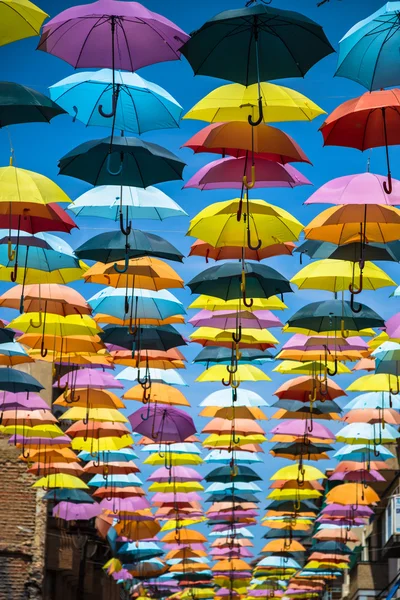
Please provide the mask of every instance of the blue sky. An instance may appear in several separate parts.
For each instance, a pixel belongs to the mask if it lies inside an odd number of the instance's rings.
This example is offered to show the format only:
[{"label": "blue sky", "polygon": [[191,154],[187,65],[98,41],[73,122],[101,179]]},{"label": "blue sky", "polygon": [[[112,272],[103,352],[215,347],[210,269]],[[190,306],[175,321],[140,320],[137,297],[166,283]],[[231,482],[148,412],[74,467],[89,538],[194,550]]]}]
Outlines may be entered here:
[{"label": "blue sky", "polygon": [[[322,137],[318,130],[323,121],[322,117],[309,123],[278,124],[298,142],[314,164],[299,167],[314,184],[314,188],[305,187],[285,190],[259,190],[257,197],[279,205],[294,214],[302,223],[307,224],[323,207],[304,207],[303,203],[312,192],[328,180],[343,175],[365,171],[368,154],[349,149],[322,146]],[[16,126],[9,129],[16,156],[17,166],[40,172],[52,178],[74,199],[89,188],[88,184],[65,176],[58,176],[57,161],[67,152],[84,141],[108,136],[108,130],[99,128],[85,128],[80,122],[72,123],[69,116],[55,118],[51,125],[35,124]],[[71,66],[52,56],[36,51],[37,37],[0,48],[3,80],[16,81],[46,93],[49,86],[74,72]],[[275,0],[272,6],[301,11],[321,24],[336,50],[340,39],[350,27],[382,6],[384,0],[332,0],[320,8],[316,8],[317,0],[288,0],[281,2]],[[330,113],[337,105],[364,92],[364,88],[348,80],[333,77],[338,56],[334,54],[323,60],[308,73],[305,79],[279,80],[281,84],[299,90]],[[182,105],[186,112],[201,98],[214,88],[228,82],[206,77],[194,77],[190,66],[184,60],[156,65],[140,70],[139,74],[167,89]],[[163,14],[188,32],[201,26],[205,21],[225,9],[243,7],[243,1],[230,0],[187,2],[180,0],[145,0],[144,4],[150,9]],[[194,155],[188,150],[180,150],[180,146],[206,123],[184,120],[180,129],[147,133],[142,138],[167,147],[188,163],[184,175],[186,180],[204,164],[215,158],[211,155]],[[191,218],[211,202],[235,198],[235,193],[229,190],[213,192],[200,192],[196,190],[182,190],[182,182],[173,182],[159,186],[182,206]],[[134,225],[142,229],[159,233],[176,245],[186,255],[193,240],[184,237],[189,223],[188,218],[177,218],[161,222],[141,221]],[[111,221],[78,219],[79,229],[65,238],[75,248],[88,238],[114,227]],[[397,300],[388,298],[390,291],[364,292],[361,300],[386,318],[397,312]],[[290,310],[279,316],[283,319],[304,304],[328,296],[323,293],[310,291],[287,295],[285,299]],[[199,401],[219,387],[215,384],[195,384],[185,389],[192,404],[192,416],[197,415]],[[272,260],[268,263],[289,278],[300,269],[298,257],[286,257]],[[206,266],[203,260],[191,258],[176,268],[186,282]],[[37,0],[40,7],[52,16],[78,3],[70,0]],[[270,396],[285,378],[273,373],[273,381],[267,385],[259,384],[253,388],[269,402],[274,399]],[[384,150],[378,148],[370,153],[372,172],[385,174]],[[0,130],[0,164],[8,164],[9,144],[6,131]],[[266,477],[285,464],[282,460],[268,461],[262,475]],[[98,286],[77,284],[76,288],[88,298],[99,290]],[[186,379],[191,385],[202,369],[191,366],[186,373]],[[391,263],[383,263],[384,268],[395,280],[399,269]],[[396,165],[400,155],[397,148],[391,151],[393,173],[396,178]],[[190,303],[190,294],[187,290],[175,293],[186,306]],[[185,352],[190,361],[201,348],[193,343]],[[338,382],[345,386],[349,381],[349,377],[340,377]],[[181,330],[188,335],[192,330],[190,325]],[[0,290],[8,289],[9,283],[0,285]],[[275,424],[270,422],[266,424],[267,430]],[[263,492],[268,487],[264,479]]]}]

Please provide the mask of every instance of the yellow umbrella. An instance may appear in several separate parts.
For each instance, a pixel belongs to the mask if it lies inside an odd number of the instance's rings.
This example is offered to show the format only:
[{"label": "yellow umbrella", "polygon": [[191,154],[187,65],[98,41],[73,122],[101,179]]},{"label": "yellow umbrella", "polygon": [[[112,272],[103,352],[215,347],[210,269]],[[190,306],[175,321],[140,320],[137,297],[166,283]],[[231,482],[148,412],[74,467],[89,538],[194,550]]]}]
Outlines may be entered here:
[{"label": "yellow umbrella", "polygon": [[[271,381],[271,379],[259,368],[249,364],[239,364],[236,371],[233,375],[235,383],[238,383],[246,381]],[[214,365],[203,372],[195,381],[198,382],[216,382],[224,379],[228,382],[229,374],[225,365]]]},{"label": "yellow umbrella", "polygon": [[32,3],[28,0],[3,0],[0,4],[0,47],[18,40],[39,35],[41,27],[48,14]]},{"label": "yellow umbrella", "polygon": [[353,381],[347,389],[347,391],[370,392],[391,392],[397,395],[400,391],[400,376],[383,373],[381,374],[372,374],[363,376]]},{"label": "yellow umbrella", "polygon": [[[183,453],[172,453],[168,453],[168,464],[173,466],[190,465],[199,465],[203,463],[203,459],[198,455]],[[165,465],[165,457],[163,453],[160,457],[159,453],[153,453],[143,461],[143,464],[153,465],[151,466]]]},{"label": "yellow umbrella", "polygon": [[[224,330],[210,327],[200,327],[193,333],[189,337],[193,343],[197,341],[203,345],[215,345],[217,346],[225,344],[232,345],[232,335],[237,332],[233,329]],[[264,345],[267,347],[273,346],[279,342],[268,329],[249,329],[242,329],[241,346],[246,345]]]},{"label": "yellow umbrella", "polygon": [[[0,204],[3,203],[20,205],[20,210],[22,215],[27,203],[34,204],[45,205],[51,203],[71,203],[71,200],[59,186],[51,180],[43,175],[32,171],[11,166],[0,167],[0,182],[2,193],[0,197]],[[0,14],[4,7],[3,1],[0,5]],[[17,205],[14,210],[19,211]],[[4,24],[0,21],[2,26]],[[19,214],[18,212],[13,214]]]},{"label": "yellow umbrella", "polygon": [[66,420],[77,421],[85,419],[100,421],[113,422],[127,423],[128,419],[118,410],[109,408],[91,408],[87,409],[83,407],[73,406],[59,417],[60,420]]},{"label": "yellow umbrella", "polygon": [[80,437],[75,437],[71,443],[72,450],[86,451],[90,451],[92,454],[105,451],[121,450],[134,444],[133,439],[131,435],[125,435],[120,437],[105,437],[97,439],[88,437],[87,439]]},{"label": "yellow umbrella", "polygon": [[[310,336],[316,335],[320,336],[331,337],[336,337],[340,336],[340,331],[327,331],[321,332],[299,327],[291,327],[287,323],[282,329],[282,333],[298,333]],[[372,328],[368,328],[359,331],[355,330],[354,331],[350,330],[347,333],[347,337],[355,337],[359,336],[364,337],[373,337],[377,334],[375,332]]]},{"label": "yellow umbrella", "polygon": [[286,121],[310,121],[322,114],[327,114],[322,109],[309,99],[300,93],[289,88],[270,83],[262,82],[259,89],[257,83],[246,87],[240,84],[230,84],[222,86],[212,91],[195,105],[183,118],[214,122],[243,121],[248,122],[249,111],[253,112],[253,118],[257,118],[260,94],[261,93],[264,120],[266,123]]},{"label": "yellow umbrella", "polygon": [[296,464],[285,467],[280,469],[274,474],[269,478],[272,480],[296,480],[300,479],[304,481],[312,481],[320,479],[324,479],[327,477],[318,469],[310,465],[302,465]]},{"label": "yellow umbrella", "polygon": [[[201,295],[189,305],[188,309],[205,309],[211,311],[234,310],[243,309],[243,303],[237,299],[225,301],[218,298],[205,295]],[[262,310],[284,310],[288,308],[282,301],[281,299],[276,296],[272,296],[267,299],[263,298],[253,298],[253,306],[245,309],[251,312]]]},{"label": "yellow umbrella", "polygon": [[[276,360],[296,361],[300,362],[321,361],[325,361],[325,351],[311,349],[307,350],[306,348],[303,350],[294,350],[288,349],[280,351],[275,357]],[[364,357],[366,353],[356,350],[342,350],[340,351],[335,351],[334,356],[337,360],[346,362],[347,361],[354,362]],[[332,359],[332,354],[330,356]]]},{"label": "yellow umbrella", "polygon": [[176,482],[174,481],[170,483],[167,482],[163,483],[156,482],[151,484],[148,488],[149,492],[173,493],[177,493],[181,492],[185,493],[199,491],[203,491],[204,487],[200,483],[196,482]]},{"label": "yellow umbrella", "polygon": [[[238,198],[228,201],[215,203],[205,208],[192,219],[187,235],[199,238],[217,248],[228,246],[245,246],[247,242],[247,225],[237,219],[237,214],[242,201]],[[301,223],[285,210],[261,200],[249,200],[250,207],[250,234],[252,239],[262,239],[262,247],[297,240],[303,228]]]},{"label": "yellow umbrella", "polygon": [[169,531],[182,528],[180,527],[186,527],[197,524],[208,520],[204,517],[198,517],[200,518],[186,519],[180,520],[172,519],[168,520],[162,527],[160,532]]},{"label": "yellow umbrella", "polygon": [[268,440],[264,435],[258,434],[252,434],[247,436],[240,434],[235,434],[235,439],[233,444],[232,435],[226,435],[210,434],[203,442],[203,446],[208,447],[216,447],[235,446],[240,447],[247,444],[259,444]]},{"label": "yellow umbrella", "polygon": [[[67,284],[81,279],[88,267],[83,261],[79,261],[79,268],[66,268],[58,269],[48,272],[28,267],[17,271],[17,275],[15,281],[16,283],[29,285],[34,284]],[[11,274],[14,272],[14,267],[7,267],[3,265],[0,265],[0,281],[10,281]],[[35,313],[30,313],[31,315]]]},{"label": "yellow umbrella", "polygon": [[[318,374],[323,374],[327,367],[333,371],[335,367],[335,363],[329,360],[325,363],[320,361],[300,362],[289,360],[283,360],[278,366],[273,369],[273,371],[283,374],[300,374],[311,375],[315,373]],[[342,363],[338,362],[337,365],[337,374],[347,374],[352,372],[349,368]]]},{"label": "yellow umbrella", "polygon": [[[37,336],[39,327],[41,335],[66,336],[77,336],[82,335],[89,336],[93,336],[102,331],[98,324],[88,315],[73,315],[63,316],[52,314],[48,314],[42,318],[41,313],[27,313],[19,316],[8,324],[7,327],[25,333],[35,333]],[[38,323],[42,324],[38,327]]]},{"label": "yellow umbrella", "polygon": [[[325,290],[334,292],[345,291],[349,290],[349,285],[355,285],[358,289],[360,278],[360,268],[359,263],[330,259],[326,259],[309,263],[296,274],[290,281],[301,289],[310,289]],[[371,262],[366,262],[363,271],[363,289],[368,290],[374,290],[390,286],[395,286],[396,284],[384,271]]]},{"label": "yellow umbrella", "polygon": [[57,488],[78,489],[88,489],[88,487],[84,481],[75,476],[70,475],[61,473],[53,474],[41,478],[34,483],[32,487],[41,487],[49,489]]},{"label": "yellow umbrella", "polygon": [[297,501],[298,499],[303,500],[317,498],[321,496],[321,492],[316,490],[296,489],[276,489],[268,494],[267,498],[271,500],[292,500]]}]

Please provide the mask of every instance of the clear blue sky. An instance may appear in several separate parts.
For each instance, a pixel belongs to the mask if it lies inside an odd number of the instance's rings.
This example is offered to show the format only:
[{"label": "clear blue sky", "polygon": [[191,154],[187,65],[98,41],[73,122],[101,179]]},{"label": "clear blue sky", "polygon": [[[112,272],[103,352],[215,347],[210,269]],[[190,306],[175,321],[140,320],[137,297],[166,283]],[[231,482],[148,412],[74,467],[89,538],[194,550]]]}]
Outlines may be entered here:
[{"label": "clear blue sky", "polygon": [[[339,148],[322,148],[322,137],[318,130],[324,118],[310,122],[281,125],[302,147],[314,164],[299,167],[313,183],[315,188],[304,187],[293,190],[261,190],[256,196],[286,208],[306,225],[323,207],[303,207],[303,203],[311,192],[330,179],[343,175],[366,171],[367,154],[355,150]],[[55,118],[51,125],[35,124],[16,126],[10,129],[18,166],[40,172],[54,179],[74,199],[88,189],[88,185],[75,179],[58,175],[57,161],[67,152],[84,141],[108,136],[108,130],[99,128],[85,128],[80,122],[72,123],[69,116]],[[1,62],[1,79],[19,82],[47,93],[47,87],[74,72],[71,66],[52,56],[35,50],[39,38],[33,38],[0,48]],[[273,0],[273,6],[300,11],[322,24],[335,50],[344,33],[359,20],[363,19],[382,6],[384,0],[332,0],[320,8],[316,8],[317,0]],[[281,84],[297,89],[313,100],[329,113],[339,104],[348,99],[362,94],[365,90],[357,84],[347,80],[333,77],[338,56],[334,54],[323,60],[308,73],[305,79],[279,80]],[[182,105],[186,111],[211,90],[227,82],[205,77],[194,77],[191,68],[184,60],[142,68],[140,75],[166,88]],[[186,2],[182,0],[144,0],[144,4],[150,9],[163,14],[188,32],[201,26],[205,21],[223,10],[242,7],[244,2],[236,0],[203,0]],[[143,138],[165,146],[182,157],[188,165],[184,174],[186,179],[205,163],[213,159],[213,155],[192,155],[191,151],[178,148],[206,123],[183,121],[181,129],[162,131],[146,134]],[[180,181],[159,186],[180,204],[192,217],[210,203],[235,197],[231,191],[201,192],[194,190],[182,190]],[[187,253],[191,242],[185,235],[189,219],[179,218],[162,222],[146,221],[137,222],[136,227],[149,231],[156,231],[174,243],[183,253]],[[80,230],[65,238],[75,248],[88,238],[114,227],[111,221],[79,219]],[[387,300],[390,290],[382,293],[363,292],[363,301],[387,318],[398,310],[396,299]],[[192,408],[193,416],[197,415],[199,402],[219,386],[211,384],[195,384],[186,389]],[[285,299],[289,307],[282,319],[304,304],[328,296],[319,292],[303,292],[289,295]],[[41,8],[53,16],[65,9],[79,3],[72,0],[36,0]],[[285,257],[273,260],[268,263],[290,277],[300,269],[298,258]],[[186,281],[206,266],[202,260],[192,258],[176,268]],[[271,394],[285,378],[273,373],[273,383],[253,387],[268,401],[273,401]],[[371,153],[371,171],[385,174],[384,151],[378,148]],[[0,129],[0,164],[8,164],[9,145],[6,131]],[[263,472],[264,478],[286,463],[277,459],[269,462]],[[98,286],[78,284],[77,288],[88,298],[98,290]],[[191,385],[202,369],[190,366],[185,377]],[[391,151],[393,175],[400,176],[396,169],[400,154],[396,148]],[[391,263],[383,263],[384,268],[396,279],[398,268]],[[183,291],[176,294],[186,306],[190,303],[190,292]],[[193,358],[201,348],[193,344],[186,352],[188,359]],[[350,379],[341,377],[338,383],[346,385]],[[190,325],[181,330],[188,334],[193,330]],[[200,429],[206,421],[196,418]],[[8,283],[0,286],[1,291],[9,287]],[[267,431],[275,422],[267,422]],[[268,487],[264,480],[263,491]],[[268,453],[269,443],[264,447]]]}]

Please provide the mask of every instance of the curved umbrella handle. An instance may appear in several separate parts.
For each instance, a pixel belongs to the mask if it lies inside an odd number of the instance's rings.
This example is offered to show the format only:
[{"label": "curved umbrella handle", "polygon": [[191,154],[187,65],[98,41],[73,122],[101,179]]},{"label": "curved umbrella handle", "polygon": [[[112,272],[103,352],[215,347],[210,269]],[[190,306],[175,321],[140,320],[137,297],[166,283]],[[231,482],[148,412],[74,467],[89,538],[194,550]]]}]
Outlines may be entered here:
[{"label": "curved umbrella handle", "polygon": [[247,308],[251,308],[253,305],[253,299],[248,300],[246,296],[246,292],[245,289],[242,293],[242,299],[244,304]]},{"label": "curved umbrella handle", "polygon": [[254,246],[252,245],[251,240],[251,236],[250,227],[248,227],[247,232],[247,244],[249,249],[256,251],[260,249],[262,245],[262,240],[260,239],[259,238],[256,246]]},{"label": "curved umbrella handle", "polygon": [[[294,509],[297,513],[300,510],[301,506],[301,502],[299,497],[296,497],[295,501],[294,502]],[[290,547],[290,542],[289,544],[289,549]]]},{"label": "curved umbrella handle", "polygon": [[231,385],[231,375],[230,373],[228,382],[225,381],[225,379],[224,377],[221,381],[222,385],[226,387],[230,387]]},{"label": "curved umbrella handle", "polygon": [[113,117],[116,113],[117,104],[118,98],[118,92],[114,91],[112,95],[112,109],[110,113],[106,113],[103,109],[103,105],[99,105],[98,107],[98,111],[101,116],[108,119]]},{"label": "curved umbrella handle", "polygon": [[232,442],[234,445],[238,445],[240,442],[240,437],[236,437],[236,434],[234,428],[232,428],[231,436]]},{"label": "curved umbrella handle", "polygon": [[109,153],[107,158],[106,165],[106,169],[109,175],[113,176],[117,176],[120,175],[123,169],[123,162],[121,157],[121,162],[118,170],[116,171],[112,171],[111,168],[111,153]]},{"label": "curved umbrella handle", "polygon": [[130,234],[132,229],[130,220],[125,229],[124,224],[124,220],[122,212],[121,211],[119,215],[120,225],[120,229],[122,234],[126,236],[130,236],[128,235]]},{"label": "curved umbrella handle", "polygon": [[305,472],[304,468],[300,468],[298,472],[297,483],[299,487],[302,487],[304,485],[305,481]]},{"label": "curved umbrella handle", "polygon": [[233,341],[235,344],[239,344],[242,338],[242,327],[240,324],[238,327],[238,333],[232,333],[232,337]]},{"label": "curved umbrella handle", "polygon": [[329,367],[327,367],[327,374],[332,377],[336,375],[337,375],[338,371],[338,361],[336,357],[334,363],[334,367],[333,371],[330,371]]},{"label": "curved umbrella handle", "polygon": [[15,283],[17,279],[18,267],[18,263],[16,260],[13,271],[10,274],[10,278],[13,283]]},{"label": "curved umbrella handle", "polygon": [[39,322],[38,324],[34,323],[32,319],[30,319],[30,326],[37,329],[38,328],[42,327],[43,322],[43,318],[41,310],[39,313]]},{"label": "curved umbrella handle", "polygon": [[378,448],[374,445],[374,455],[375,457],[379,457],[380,455],[380,451],[376,449]]},{"label": "curved umbrella handle", "polygon": [[360,294],[363,290],[363,275],[364,261],[360,261],[360,273],[359,286],[355,287],[354,279],[349,285],[349,290],[352,295],[356,295]]},{"label": "curved umbrella handle", "polygon": [[350,333],[348,329],[345,329],[345,322],[343,318],[341,320],[341,336],[346,339],[347,338],[349,337]]},{"label": "curved umbrella handle", "polygon": [[240,381],[236,381],[232,379],[231,383],[230,384],[231,388],[236,390],[238,389],[240,385]]},{"label": "curved umbrella handle", "polygon": [[254,163],[251,167],[251,176],[252,178],[250,183],[248,182],[247,175],[244,175],[243,178],[243,184],[246,189],[251,189],[255,186],[256,180],[255,171],[255,167]]},{"label": "curved umbrella handle", "polygon": [[389,171],[387,176],[388,180],[388,182],[383,182],[383,186],[385,193],[389,195],[391,194],[393,189],[392,184],[392,177],[390,171]]},{"label": "curved umbrella handle", "polygon": [[126,251],[125,258],[125,263],[122,269],[119,268],[117,263],[114,263],[114,270],[118,273],[122,274],[127,272],[129,265],[129,257],[127,252]]},{"label": "curved umbrella handle", "polygon": [[148,403],[148,406],[146,415],[145,417],[142,413],[141,416],[142,421],[146,421],[149,420],[151,415],[150,414],[150,403]]},{"label": "curved umbrella handle", "polygon": [[133,321],[131,316],[128,328],[129,333],[133,336],[137,336],[136,335],[138,331],[138,326],[135,324],[133,327]]},{"label": "curved umbrella handle", "polygon": [[41,357],[44,358],[47,356],[48,352],[48,351],[44,346],[44,335],[42,335],[42,339],[40,353]]},{"label": "curved umbrella handle", "polygon": [[236,373],[238,369],[238,365],[236,364],[232,364],[230,365],[226,365],[226,370],[227,368],[228,373],[232,374]]},{"label": "curved umbrella handle", "polygon": [[[400,391],[400,387],[399,380],[398,376],[396,376],[397,390],[395,391],[391,389],[391,385],[389,390],[391,395],[395,395],[395,396],[399,395]],[[389,379],[390,381],[390,377],[389,375]]]},{"label": "curved umbrella handle", "polygon": [[310,422],[308,426],[307,424],[307,429],[310,434],[313,430],[313,420],[312,413],[310,410]]},{"label": "curved umbrella handle", "polygon": [[254,122],[251,114],[248,117],[248,123],[253,127],[257,126],[261,124],[263,120],[263,105],[262,98],[261,96],[258,100],[258,107],[259,115],[258,117]]},{"label": "curved umbrella handle", "polygon": [[11,239],[8,239],[8,259],[9,261],[13,261],[15,258],[15,254],[16,254],[15,250],[12,249],[12,244]]},{"label": "curved umbrella handle", "polygon": [[[350,302],[350,307],[352,311],[352,312],[356,314],[361,312],[362,308],[362,304],[360,303],[359,302],[357,309],[355,303],[354,293],[351,293]],[[358,293],[360,292],[355,292]]]}]

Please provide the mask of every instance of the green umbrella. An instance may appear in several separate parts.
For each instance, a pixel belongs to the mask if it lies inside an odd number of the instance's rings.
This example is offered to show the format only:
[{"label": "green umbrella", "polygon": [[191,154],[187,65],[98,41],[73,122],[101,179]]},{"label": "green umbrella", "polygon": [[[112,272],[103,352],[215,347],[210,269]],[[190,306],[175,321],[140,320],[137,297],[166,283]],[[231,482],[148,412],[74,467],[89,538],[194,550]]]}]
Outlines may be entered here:
[{"label": "green umbrella", "polygon": [[[245,8],[223,11],[205,23],[199,30],[192,32],[191,37],[180,50],[190,63],[195,73],[225,79],[248,86],[255,83],[290,77],[303,77],[314,64],[334,51],[321,26],[302,14],[271,7],[261,1],[260,5],[253,0]],[[257,125],[262,119],[262,102],[260,102],[260,121],[250,123]]]},{"label": "green umbrella", "polygon": [[122,347],[133,351],[138,350],[150,350],[167,351],[172,348],[180,346],[187,345],[184,339],[181,335],[173,326],[169,325],[159,327],[141,326],[137,326],[134,331],[130,327],[109,325],[104,327],[103,332],[99,335],[104,343]]},{"label": "green umbrella", "polygon": [[328,242],[313,240],[306,240],[293,251],[300,254],[300,263],[303,253],[310,258],[319,259],[329,259],[346,260],[352,262],[359,262],[361,255],[367,261],[383,261],[400,262],[400,241],[389,242],[385,244],[381,243],[370,242],[364,245],[359,242],[354,242],[339,246]]},{"label": "green umbrella", "polygon": [[[277,294],[281,294],[292,291],[289,281],[277,271],[265,265],[257,263],[244,262],[243,265],[240,263],[227,263],[220,265],[214,266],[200,273],[187,284],[192,293],[208,295],[226,300],[240,299],[242,296],[245,306],[250,307],[253,303],[252,298],[267,298]],[[251,297],[251,301],[246,299]]]},{"label": "green umbrella", "polygon": [[103,185],[118,185],[145,188],[151,185],[162,182],[182,179],[183,168],[187,165],[175,155],[163,147],[152,143],[146,142],[134,137],[119,137],[112,136],[107,138],[85,142],[74,149],[61,158],[58,165],[60,174],[68,175],[88,182],[96,186]]},{"label": "green umbrella", "polygon": [[59,106],[48,97],[35,90],[14,82],[6,82],[0,82],[0,127],[4,127],[9,125],[33,122],[44,122],[49,123],[52,118],[62,114],[66,114],[66,111]]}]

